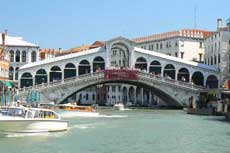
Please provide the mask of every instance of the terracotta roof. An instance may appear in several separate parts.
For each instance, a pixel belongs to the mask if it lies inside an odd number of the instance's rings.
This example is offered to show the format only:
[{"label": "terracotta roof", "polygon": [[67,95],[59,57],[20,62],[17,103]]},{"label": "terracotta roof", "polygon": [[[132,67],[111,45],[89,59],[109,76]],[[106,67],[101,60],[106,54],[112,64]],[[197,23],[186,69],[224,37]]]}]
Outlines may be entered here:
[{"label": "terracotta roof", "polygon": [[152,41],[166,39],[174,37],[182,36],[183,37],[194,38],[198,38],[203,39],[207,37],[213,33],[213,32],[208,31],[204,30],[194,29],[183,29],[179,30],[168,32],[157,34],[141,37],[132,39],[134,41],[138,43]]},{"label": "terracotta roof", "polygon": [[42,49],[40,49],[40,54],[43,53],[47,53],[52,54],[50,53],[54,54],[58,54],[59,52],[59,50],[50,49],[46,48]]},{"label": "terracotta roof", "polygon": [[60,56],[69,54],[79,52],[86,50],[90,49],[89,48],[89,46],[87,45],[83,45],[78,47],[72,48],[70,49],[59,53],[56,55]]},{"label": "terracotta roof", "polygon": [[91,45],[90,45],[89,49],[91,49],[101,47],[105,45],[105,42],[101,41],[96,41]]}]

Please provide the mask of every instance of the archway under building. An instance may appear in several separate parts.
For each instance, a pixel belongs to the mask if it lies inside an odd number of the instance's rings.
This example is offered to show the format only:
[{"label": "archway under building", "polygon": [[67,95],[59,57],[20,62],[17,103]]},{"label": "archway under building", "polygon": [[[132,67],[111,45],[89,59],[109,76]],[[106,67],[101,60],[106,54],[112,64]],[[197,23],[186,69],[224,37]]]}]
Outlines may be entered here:
[{"label": "archway under building", "polygon": [[197,71],[193,73],[192,78],[192,82],[196,85],[204,86],[204,75],[199,71]]},{"label": "archway under building", "polygon": [[22,74],[20,81],[20,86],[21,88],[28,87],[33,85],[33,78],[31,74],[32,73],[26,73]]},{"label": "archway under building", "polygon": [[217,77],[213,75],[209,75],[207,78],[206,83],[206,87],[211,89],[218,88],[218,81]]},{"label": "archway under building", "polygon": [[35,84],[38,84],[47,83],[47,71],[46,73],[45,69],[40,69],[36,72],[35,79]]},{"label": "archway under building", "polygon": [[62,72],[61,68],[57,66],[53,66],[50,70],[50,82],[54,82],[57,81],[62,80]]},{"label": "archway under building", "polygon": [[65,65],[64,72],[64,79],[74,77],[76,76],[76,67],[73,63],[69,63]]},{"label": "archway under building", "polygon": [[169,79],[174,79],[175,81],[175,71],[176,73],[175,67],[171,64],[167,64],[164,69],[164,77],[171,78]]},{"label": "archway under building", "polygon": [[78,74],[81,75],[82,75],[90,73],[91,67],[90,68],[90,64],[87,60],[83,60],[79,63]]},{"label": "archway under building", "polygon": [[160,62],[156,61],[152,61],[150,64],[149,69],[149,73],[152,73],[156,75],[160,75],[161,73],[161,68],[162,70]]},{"label": "archway under building", "polygon": [[105,62],[103,58],[99,56],[97,57],[93,60],[93,72],[95,72],[100,71],[105,69]]},{"label": "archway under building", "polygon": [[177,75],[177,79],[180,81],[187,82],[189,82],[189,78],[190,74],[188,69],[186,68],[182,68],[180,69],[179,70]]},{"label": "archway under building", "polygon": [[135,66],[136,69],[147,71],[147,64],[148,66],[146,59],[142,57],[140,57],[136,59]]}]

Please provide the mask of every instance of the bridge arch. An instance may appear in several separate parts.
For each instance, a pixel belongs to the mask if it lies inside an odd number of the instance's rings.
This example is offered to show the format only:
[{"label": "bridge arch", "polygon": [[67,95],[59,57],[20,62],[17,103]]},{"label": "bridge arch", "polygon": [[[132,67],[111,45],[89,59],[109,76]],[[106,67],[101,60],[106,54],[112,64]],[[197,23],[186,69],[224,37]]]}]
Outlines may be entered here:
[{"label": "bridge arch", "polygon": [[31,73],[25,72],[27,73],[23,73],[20,80],[20,84],[21,88],[26,87],[32,86],[33,84],[33,77]]},{"label": "bridge arch", "polygon": [[146,59],[144,57],[140,57],[136,59],[135,66],[136,69],[143,70],[147,71],[147,64],[148,66]]},{"label": "bridge arch", "polygon": [[48,81],[52,82],[55,81],[62,80],[62,71],[60,67],[58,66],[55,66],[51,67],[49,74],[50,72],[50,80]]},{"label": "bridge arch", "polygon": [[204,86],[204,76],[202,72],[198,71],[197,71],[193,73],[192,76],[192,82],[196,85]]},{"label": "bridge arch", "polygon": [[40,69],[36,72],[35,79],[35,84],[38,84],[47,83],[47,73],[45,69]]},{"label": "bridge arch", "polygon": [[175,69],[174,65],[170,64],[167,64],[164,68],[164,77],[168,77],[175,80],[176,69]]},{"label": "bridge arch", "polygon": [[161,71],[162,67],[160,62],[155,60],[156,61],[152,61],[150,64],[149,69],[149,73],[153,73],[157,75],[160,75],[161,73]]},{"label": "bridge arch", "polygon": [[90,64],[88,60],[83,60],[79,63],[78,70],[78,74],[81,75],[87,74],[90,73],[91,68]]},{"label": "bridge arch", "polygon": [[105,61],[102,57],[98,56],[94,58],[93,63],[93,72],[100,71],[100,70],[104,70],[105,68]]},{"label": "bridge arch", "polygon": [[218,88],[218,80],[216,76],[214,75],[209,75],[206,80],[206,87],[211,89],[216,88]]},{"label": "bridge arch", "polygon": [[76,66],[72,63],[68,63],[65,65],[64,72],[64,79],[74,77],[76,76]]},{"label": "bridge arch", "polygon": [[177,79],[180,81],[189,82],[189,78],[190,74],[188,69],[183,67],[184,68],[180,68],[177,75]]},{"label": "bridge arch", "polygon": [[[80,86],[79,85],[77,89],[75,85],[70,91],[69,89],[70,92],[60,99],[58,99],[60,103],[62,103],[68,100],[69,97],[71,97],[77,93],[86,89],[93,86],[103,84],[120,83],[124,84],[135,85],[136,87],[136,95],[135,93],[133,94],[137,96],[136,97],[136,104],[140,106],[141,106],[150,102],[145,103],[144,98],[145,97],[142,97],[142,95],[148,98],[145,98],[146,99],[150,99],[149,90],[162,100],[169,106],[176,107],[181,107],[182,104],[180,104],[176,97],[173,97],[174,95],[165,90],[158,87],[155,87],[155,85],[150,85],[149,82],[141,82],[134,80],[135,81],[129,80],[99,80],[101,81],[91,82],[93,83],[88,82],[87,84],[85,83]],[[129,92],[127,87],[125,86],[121,89],[122,93],[122,97],[121,98],[124,102],[128,100]]]}]

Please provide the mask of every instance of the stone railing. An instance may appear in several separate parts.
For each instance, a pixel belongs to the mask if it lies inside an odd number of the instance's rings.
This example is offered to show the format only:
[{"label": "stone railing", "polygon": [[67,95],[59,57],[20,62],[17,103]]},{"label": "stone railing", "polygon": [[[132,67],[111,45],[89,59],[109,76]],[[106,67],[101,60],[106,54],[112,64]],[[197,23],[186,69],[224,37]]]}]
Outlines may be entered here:
[{"label": "stone railing", "polygon": [[[42,84],[36,85],[29,87],[20,88],[19,91],[21,93],[26,92],[29,90],[36,90],[53,87],[56,86],[67,85],[65,84],[76,82],[78,81],[79,83],[85,81],[83,82],[87,82],[100,79],[106,79],[104,78],[105,72],[103,71],[98,72],[90,73],[74,77],[67,78],[65,79]],[[205,90],[205,87],[196,85],[190,82],[185,82],[162,77],[152,74],[140,71],[137,72],[138,80],[140,80],[152,82],[158,82],[162,83],[179,87],[181,87],[197,90]]]}]

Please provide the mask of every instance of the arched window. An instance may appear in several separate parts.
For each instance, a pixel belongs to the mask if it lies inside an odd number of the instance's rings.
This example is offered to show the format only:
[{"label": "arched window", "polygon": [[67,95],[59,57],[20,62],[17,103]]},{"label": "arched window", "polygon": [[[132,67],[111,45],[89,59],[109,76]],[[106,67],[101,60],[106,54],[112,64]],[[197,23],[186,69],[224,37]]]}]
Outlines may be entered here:
[{"label": "arched window", "polygon": [[26,51],[22,51],[22,62],[26,62]]},{"label": "arched window", "polygon": [[66,64],[64,71],[64,78],[69,78],[77,76],[76,75],[76,68],[74,64],[73,63],[70,63]]},{"label": "arched window", "polygon": [[15,72],[15,80],[18,80],[18,73],[19,67],[16,67]]},{"label": "arched window", "polygon": [[21,82],[21,88],[26,87],[32,86],[33,84],[33,78],[31,74],[29,73],[24,73],[21,78],[20,80]]},{"label": "arched window", "polygon": [[36,72],[35,79],[35,84],[38,84],[47,83],[47,74],[45,70],[46,69],[40,69]]},{"label": "arched window", "polygon": [[9,80],[13,80],[14,73],[14,69],[15,68],[11,67],[9,69]]},{"label": "arched window", "polygon": [[135,68],[138,69],[143,70],[147,70],[147,62],[145,58],[141,57],[140,57],[136,60],[135,64]]},{"label": "arched window", "polygon": [[171,79],[175,79],[175,67],[171,64],[167,64],[164,69],[164,77],[169,77]]},{"label": "arched window", "polygon": [[50,82],[61,80],[62,80],[62,73],[61,68],[57,66],[53,66],[50,70]]},{"label": "arched window", "polygon": [[31,56],[31,62],[36,62],[36,52],[34,51],[32,51]]},{"label": "arched window", "polygon": [[10,62],[14,62],[14,51],[12,49],[10,52]]},{"label": "arched window", "polygon": [[197,71],[193,73],[192,78],[192,82],[197,85],[203,86],[204,84],[204,76],[201,72]]},{"label": "arched window", "polygon": [[178,79],[178,80],[186,82],[189,82],[189,74],[190,76],[188,69],[186,68],[181,68],[178,72],[177,76],[179,77],[177,77]]},{"label": "arched window", "polygon": [[206,81],[206,84],[207,88],[213,89],[214,88],[218,88],[218,81],[217,77],[213,75],[209,75]]},{"label": "arched window", "polygon": [[16,52],[16,57],[15,62],[20,62],[20,51],[18,49]]},{"label": "arched window", "polygon": [[161,73],[161,66],[160,62],[156,61],[155,61],[151,62],[151,63],[149,67],[149,73],[153,73],[157,75],[160,75]]},{"label": "arched window", "polygon": [[86,60],[82,60],[79,64],[78,72],[79,70],[78,74],[81,75],[90,73],[91,67],[90,68],[90,63]]},{"label": "arched window", "polygon": [[98,71],[106,69],[105,68],[105,62],[103,58],[98,56],[99,57],[96,57],[93,61],[93,72],[97,72]]}]

